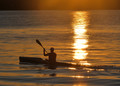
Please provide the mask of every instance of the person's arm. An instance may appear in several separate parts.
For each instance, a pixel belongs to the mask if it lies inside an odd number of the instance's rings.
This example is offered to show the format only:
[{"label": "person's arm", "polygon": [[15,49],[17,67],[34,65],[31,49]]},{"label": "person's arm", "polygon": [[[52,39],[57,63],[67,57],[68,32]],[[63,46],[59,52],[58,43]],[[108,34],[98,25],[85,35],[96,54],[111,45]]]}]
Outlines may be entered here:
[{"label": "person's arm", "polygon": [[45,51],[45,47],[43,50],[43,54],[44,56],[48,56],[48,52],[46,55]]}]

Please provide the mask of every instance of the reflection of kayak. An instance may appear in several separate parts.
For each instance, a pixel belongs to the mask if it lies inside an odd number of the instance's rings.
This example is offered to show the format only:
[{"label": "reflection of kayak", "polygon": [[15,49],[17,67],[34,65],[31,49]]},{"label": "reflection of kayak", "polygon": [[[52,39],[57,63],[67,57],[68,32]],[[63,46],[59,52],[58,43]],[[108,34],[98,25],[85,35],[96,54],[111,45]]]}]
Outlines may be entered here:
[{"label": "reflection of kayak", "polygon": [[[47,66],[48,62],[49,61],[45,60],[41,59],[43,58],[30,57],[19,57],[20,64],[29,64],[27,63],[34,64],[46,64]],[[57,62],[56,61],[55,66],[63,66],[67,67],[76,66],[74,65],[69,63]]]},{"label": "reflection of kayak", "polygon": [[[120,69],[120,67],[115,66],[103,65],[94,66],[92,65],[77,65],[69,63],[60,62],[56,62],[56,64],[54,65],[52,65],[52,67],[56,66],[55,67],[57,66],[70,67],[82,68],[86,68],[99,69]],[[20,64],[33,64],[38,65],[39,64],[43,64],[47,65],[51,67],[51,66],[48,62],[47,60],[43,60],[42,58],[30,57],[19,57],[19,60]]]}]

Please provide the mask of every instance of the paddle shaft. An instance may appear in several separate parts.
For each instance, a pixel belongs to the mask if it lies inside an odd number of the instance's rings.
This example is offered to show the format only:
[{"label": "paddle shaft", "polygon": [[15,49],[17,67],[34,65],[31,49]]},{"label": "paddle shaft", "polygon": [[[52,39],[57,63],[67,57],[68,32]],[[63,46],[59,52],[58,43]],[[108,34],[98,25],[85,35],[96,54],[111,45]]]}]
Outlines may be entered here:
[{"label": "paddle shaft", "polygon": [[45,49],[45,50],[46,54],[47,52],[46,50],[43,46],[39,40],[36,40],[37,43],[44,49]]},{"label": "paddle shaft", "polygon": [[42,46],[41,47],[46,50],[44,51],[47,53],[46,49]]}]

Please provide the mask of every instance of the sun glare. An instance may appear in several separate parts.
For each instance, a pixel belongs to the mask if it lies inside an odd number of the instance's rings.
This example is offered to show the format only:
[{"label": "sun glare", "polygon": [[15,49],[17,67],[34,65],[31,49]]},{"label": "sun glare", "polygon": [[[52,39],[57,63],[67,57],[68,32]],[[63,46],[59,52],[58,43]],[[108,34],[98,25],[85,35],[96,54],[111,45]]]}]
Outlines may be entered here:
[{"label": "sun glare", "polygon": [[86,61],[82,61],[85,60],[88,54],[88,51],[87,53],[86,49],[88,46],[88,35],[86,34],[87,30],[86,28],[88,24],[87,18],[89,17],[87,17],[88,13],[86,12],[74,12],[73,14],[74,20],[73,25],[74,35],[73,39],[74,37],[74,44],[73,45],[75,50],[74,51],[74,55],[73,59],[75,60],[79,60],[80,62],[80,64],[85,65],[91,65]]}]

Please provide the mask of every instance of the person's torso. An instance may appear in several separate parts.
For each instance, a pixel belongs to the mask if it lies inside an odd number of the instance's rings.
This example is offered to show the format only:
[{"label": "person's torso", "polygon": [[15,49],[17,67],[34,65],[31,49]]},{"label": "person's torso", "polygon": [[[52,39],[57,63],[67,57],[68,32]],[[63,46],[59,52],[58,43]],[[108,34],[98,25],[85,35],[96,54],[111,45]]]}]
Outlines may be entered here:
[{"label": "person's torso", "polygon": [[56,62],[56,53],[49,53],[49,61],[52,62]]}]

